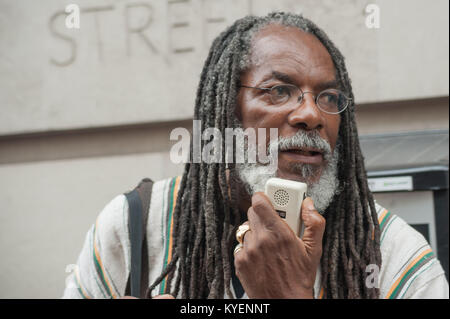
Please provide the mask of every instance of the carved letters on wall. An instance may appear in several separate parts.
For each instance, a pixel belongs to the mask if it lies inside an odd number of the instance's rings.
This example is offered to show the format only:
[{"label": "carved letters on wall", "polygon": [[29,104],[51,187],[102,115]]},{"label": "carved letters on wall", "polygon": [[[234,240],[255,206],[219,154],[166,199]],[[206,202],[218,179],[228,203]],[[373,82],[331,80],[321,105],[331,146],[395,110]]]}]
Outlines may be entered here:
[{"label": "carved letters on wall", "polygon": [[[225,16],[211,15],[208,9],[208,4],[218,5],[223,7],[222,13],[226,10],[227,1],[207,0],[202,0],[196,2],[197,13],[194,19],[200,19],[200,23],[193,23],[192,16],[170,15],[176,11],[193,10],[194,2],[190,0],[166,0],[163,12],[159,12],[152,1],[128,2],[122,6],[115,5],[80,7],[81,21],[93,18],[94,26],[90,32],[94,33],[96,44],[95,48],[99,61],[104,61],[106,49],[101,37],[111,29],[106,24],[102,24],[102,17],[114,11],[124,11],[117,16],[123,18],[116,23],[123,29],[125,40],[123,44],[124,56],[132,57],[134,48],[138,45],[146,47],[150,56],[161,56],[166,63],[170,64],[170,56],[205,50],[210,45],[209,40],[205,35],[213,24],[220,24],[223,29],[229,22]],[[53,38],[66,48],[63,53],[52,55],[49,60],[51,64],[60,67],[67,67],[74,63],[77,59],[79,47],[75,34],[81,29],[68,29],[64,26],[64,18],[69,14],[62,9],[52,14],[49,19],[49,31]],[[201,43],[178,44],[175,36],[180,30],[186,32],[202,32]],[[151,39],[154,32],[163,32],[167,40],[166,47],[160,47]],[[157,19],[166,25],[156,24],[155,17],[162,14],[167,14],[166,19]],[[252,10],[252,0],[247,0],[247,11],[243,14],[250,14]],[[82,23],[81,30],[84,28]]]}]

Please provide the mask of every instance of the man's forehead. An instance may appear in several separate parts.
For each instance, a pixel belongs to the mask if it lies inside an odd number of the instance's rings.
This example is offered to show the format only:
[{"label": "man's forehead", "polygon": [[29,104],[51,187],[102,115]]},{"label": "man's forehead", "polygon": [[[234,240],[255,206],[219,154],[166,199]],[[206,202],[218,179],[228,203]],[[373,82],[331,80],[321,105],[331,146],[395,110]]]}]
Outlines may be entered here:
[{"label": "man's forehead", "polygon": [[[261,29],[254,37],[252,42],[251,57],[251,62],[247,72],[242,75],[241,80],[247,83],[249,80],[256,84],[262,85],[266,80],[274,79],[293,84],[303,84],[307,82],[319,89],[323,86],[331,87],[335,87],[327,84],[336,80],[336,70],[332,59],[326,48],[315,36],[296,27],[284,26],[277,24],[271,24]],[[273,75],[279,74],[284,75],[277,77]]]},{"label": "man's forehead", "polygon": [[251,51],[251,62],[253,66],[257,66],[265,62],[270,59],[284,59],[289,58],[301,65],[306,66],[320,66],[335,68],[330,55],[324,46],[315,36],[296,27],[290,26],[285,26],[274,23],[266,26],[259,30],[255,35],[252,42]]}]

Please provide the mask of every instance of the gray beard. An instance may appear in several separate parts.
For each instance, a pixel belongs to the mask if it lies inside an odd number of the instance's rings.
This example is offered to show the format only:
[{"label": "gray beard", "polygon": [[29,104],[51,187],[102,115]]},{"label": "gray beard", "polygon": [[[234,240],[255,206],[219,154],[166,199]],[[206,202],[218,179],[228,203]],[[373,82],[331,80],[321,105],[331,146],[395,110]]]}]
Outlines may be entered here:
[{"label": "gray beard", "polygon": [[[340,145],[337,144],[334,151],[331,151],[330,145],[316,134],[311,134],[300,131],[291,138],[280,138],[269,145],[269,156],[271,156],[276,142],[280,151],[281,151],[293,146],[304,147],[312,147],[321,149],[326,163],[322,173],[320,174],[320,169],[317,165],[305,164],[298,164],[290,168],[292,172],[298,174],[301,181],[307,184],[307,195],[313,199],[314,205],[318,212],[323,214],[331,202],[333,198],[338,192],[339,182],[337,177]],[[277,172],[275,172],[266,165],[258,163],[244,163],[236,165],[238,175],[246,188],[247,192],[251,195],[257,192],[264,192],[266,183],[269,178],[277,177]],[[317,174],[321,177],[317,180]]]}]

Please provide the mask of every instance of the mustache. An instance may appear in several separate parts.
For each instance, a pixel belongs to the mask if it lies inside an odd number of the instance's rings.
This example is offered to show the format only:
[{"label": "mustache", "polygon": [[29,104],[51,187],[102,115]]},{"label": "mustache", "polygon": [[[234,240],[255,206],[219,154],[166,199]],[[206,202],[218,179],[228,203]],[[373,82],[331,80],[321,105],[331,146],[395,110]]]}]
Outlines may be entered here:
[{"label": "mustache", "polygon": [[303,148],[314,149],[322,153],[325,161],[329,161],[332,157],[332,152],[330,144],[326,140],[321,137],[317,131],[308,131],[299,130],[296,134],[290,137],[280,137],[274,141],[269,144],[269,153],[272,154],[278,146],[278,151],[286,151],[294,148],[298,148],[303,149]]}]

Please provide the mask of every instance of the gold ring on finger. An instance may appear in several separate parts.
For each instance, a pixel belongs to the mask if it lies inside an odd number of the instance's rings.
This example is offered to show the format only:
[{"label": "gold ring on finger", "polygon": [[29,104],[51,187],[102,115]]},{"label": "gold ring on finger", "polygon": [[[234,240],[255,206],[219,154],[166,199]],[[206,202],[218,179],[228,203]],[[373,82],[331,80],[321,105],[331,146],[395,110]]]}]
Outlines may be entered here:
[{"label": "gold ring on finger", "polygon": [[241,244],[243,244],[244,237],[246,232],[250,230],[250,226],[247,224],[243,224],[239,226],[236,232],[236,237],[237,241]]},{"label": "gold ring on finger", "polygon": [[240,243],[237,245],[236,246],[233,253],[235,255],[237,255],[235,254],[243,248],[243,245]]}]

